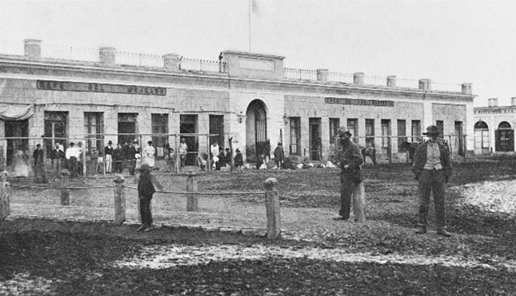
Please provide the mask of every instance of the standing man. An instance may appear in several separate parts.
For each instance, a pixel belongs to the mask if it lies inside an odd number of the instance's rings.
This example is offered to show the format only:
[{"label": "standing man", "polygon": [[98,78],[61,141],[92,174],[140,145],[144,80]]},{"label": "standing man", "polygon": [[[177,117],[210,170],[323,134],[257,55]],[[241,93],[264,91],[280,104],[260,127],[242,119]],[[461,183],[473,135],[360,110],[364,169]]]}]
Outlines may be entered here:
[{"label": "standing man", "polygon": [[79,150],[75,148],[75,144],[74,142],[70,142],[69,146],[66,150],[65,157],[67,159],[68,163],[68,169],[70,173],[70,178],[76,178],[77,176],[77,161],[79,157]]},{"label": "standing man", "polygon": [[50,155],[52,167],[53,169],[54,167],[58,173],[61,166],[61,162],[65,155],[65,154],[61,147],[59,143],[56,143],[55,145],[55,149],[52,150]]},{"label": "standing man", "polygon": [[363,180],[363,173],[361,167],[364,160],[360,149],[358,145],[351,141],[352,134],[345,128],[347,127],[343,126],[339,128],[338,133],[340,140],[340,145],[342,149],[342,155],[340,159],[341,177],[341,206],[338,217],[332,218],[335,220],[347,220],[350,218],[351,202],[351,198],[356,188]]},{"label": "standing man", "polygon": [[285,155],[284,157],[284,152],[281,141],[280,141],[274,151],[274,159],[276,163],[278,169],[281,169],[284,161]]},{"label": "standing man", "polygon": [[158,190],[163,191],[163,187],[162,186],[157,179],[155,175],[151,174],[151,170],[150,166],[146,163],[142,163],[140,169],[140,174],[138,178],[138,191],[140,207],[140,213],[142,225],[136,231],[150,231],[154,229],[153,225],[152,227],[153,220],[150,206],[153,195],[156,191],[155,186]]},{"label": "standing man", "polygon": [[130,176],[135,174],[136,162],[136,156],[139,152],[138,149],[137,140],[135,139],[130,145],[127,151],[126,159],[127,158],[129,163],[129,165],[128,163],[129,169]]},{"label": "standing man", "polygon": [[77,172],[79,176],[83,176],[83,165],[84,159],[83,157],[84,153],[84,149],[82,145],[82,142],[78,141],[76,149],[78,150],[79,158],[78,156],[77,168]]},{"label": "standing man", "polygon": [[211,156],[212,164],[210,164],[213,169],[215,169],[217,166],[218,168],[219,157],[220,151],[219,146],[217,141],[214,141],[210,147]]},{"label": "standing man", "polygon": [[184,138],[181,138],[180,146],[179,148],[179,152],[181,164],[181,168],[184,168],[186,163],[186,158],[187,154],[188,146],[186,143]]},{"label": "standing man", "polygon": [[437,140],[440,133],[437,126],[432,125],[427,128],[427,132],[422,134],[429,136],[429,141],[423,143],[416,148],[412,169],[416,179],[419,183],[420,204],[419,207],[419,218],[417,234],[422,234],[427,233],[428,215],[430,200],[430,195],[433,191],[437,230],[437,234],[443,236],[448,237],[452,235],[446,231],[445,196],[445,186],[452,174],[452,169],[450,157],[450,153],[447,147]]},{"label": "standing man", "polygon": [[142,158],[142,164],[143,162],[148,163],[152,170],[153,169],[155,165],[155,158],[156,150],[154,146],[152,141],[148,141],[148,146],[147,146],[143,149]]},{"label": "standing man", "polygon": [[123,170],[123,162],[125,157],[124,157],[122,148],[120,143],[117,143],[117,148],[114,149],[112,157],[115,163],[114,169],[115,167],[115,172],[121,174]]},{"label": "standing man", "polygon": [[114,151],[114,149],[112,146],[112,141],[108,141],[108,146],[106,146],[104,150],[105,164],[106,173],[111,173],[112,171],[112,155]]},{"label": "standing man", "polygon": [[46,183],[46,174],[44,164],[44,153],[42,149],[41,148],[41,144],[37,144],[35,149],[33,153],[34,162],[35,182],[38,183]]}]

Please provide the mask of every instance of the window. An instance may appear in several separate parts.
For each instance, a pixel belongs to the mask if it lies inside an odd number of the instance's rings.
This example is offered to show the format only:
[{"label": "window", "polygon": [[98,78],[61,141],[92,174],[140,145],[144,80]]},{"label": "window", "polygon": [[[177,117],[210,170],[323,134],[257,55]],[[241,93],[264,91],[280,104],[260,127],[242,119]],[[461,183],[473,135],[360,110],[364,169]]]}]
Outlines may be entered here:
[{"label": "window", "polygon": [[[180,133],[183,134],[193,134],[198,132],[198,114],[185,114],[180,116]],[[195,164],[199,147],[198,137],[193,135],[191,136],[181,135],[181,138],[184,138],[186,143],[188,147],[186,159],[186,165],[193,165]]]},{"label": "window", "polygon": [[440,135],[438,136],[443,137],[444,137],[444,121],[438,120],[436,121],[436,125],[439,131]]},{"label": "window", "polygon": [[[155,147],[165,147],[168,141],[168,114],[151,114],[152,130],[152,140]],[[158,153],[158,156],[164,154]]]},{"label": "window", "polygon": [[44,145],[48,157],[56,143],[63,145],[66,149],[67,143],[67,126],[68,112],[58,112],[44,111],[44,138],[45,136]]},{"label": "window", "polygon": [[412,120],[412,125],[411,129],[412,133],[411,132],[412,137],[411,141],[413,142],[417,142],[420,141],[421,135],[421,124],[419,120]]},{"label": "window", "polygon": [[[136,113],[118,113],[118,143],[131,143],[136,137],[137,118],[138,114]],[[139,144],[142,145],[142,143]]]},{"label": "window", "polygon": [[84,116],[85,132],[87,136],[86,151],[89,154],[93,148],[97,149],[98,151],[102,151],[103,142],[102,144],[104,130],[103,113],[99,112],[84,112]]},{"label": "window", "polygon": [[402,152],[403,150],[403,143],[406,142],[407,142],[406,131],[406,120],[397,120],[397,126],[398,146],[398,152]]},{"label": "window", "polygon": [[340,126],[340,119],[338,118],[330,118],[329,121],[330,128],[329,132],[330,138],[329,140],[330,144],[334,144],[335,142],[335,138],[336,138],[338,134],[338,130]]},{"label": "window", "polygon": [[219,147],[225,147],[224,138],[224,116],[222,115],[209,115],[209,133],[215,135],[210,137],[210,145],[217,141],[219,145]]},{"label": "window", "polygon": [[374,143],[374,137],[375,133],[374,126],[374,119],[367,119],[365,120],[366,136],[366,145],[375,146]]},{"label": "window", "polygon": [[348,131],[352,133],[353,141],[356,143],[358,143],[358,119],[354,118],[349,118],[351,119],[347,119],[347,127]]},{"label": "window", "polygon": [[301,145],[300,147],[301,139],[301,118],[299,117],[290,117],[290,149],[289,153],[293,155],[301,155]]}]

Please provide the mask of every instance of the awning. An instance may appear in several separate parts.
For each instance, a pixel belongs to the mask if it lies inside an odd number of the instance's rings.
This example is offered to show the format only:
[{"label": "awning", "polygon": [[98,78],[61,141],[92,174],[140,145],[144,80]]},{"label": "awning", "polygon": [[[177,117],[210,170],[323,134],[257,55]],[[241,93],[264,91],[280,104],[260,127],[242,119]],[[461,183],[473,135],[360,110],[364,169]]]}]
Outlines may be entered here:
[{"label": "awning", "polygon": [[34,113],[34,109],[33,105],[13,105],[9,106],[0,106],[0,119],[5,121],[8,120],[24,120],[30,118]]}]

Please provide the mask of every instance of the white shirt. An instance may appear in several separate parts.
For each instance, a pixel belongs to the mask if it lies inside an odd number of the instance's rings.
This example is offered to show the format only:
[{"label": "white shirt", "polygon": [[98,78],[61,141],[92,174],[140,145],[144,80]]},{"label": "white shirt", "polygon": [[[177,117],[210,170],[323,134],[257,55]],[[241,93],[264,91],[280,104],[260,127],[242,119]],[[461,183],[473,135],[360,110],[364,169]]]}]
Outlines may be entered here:
[{"label": "white shirt", "polygon": [[80,150],[75,146],[67,148],[65,155],[66,159],[70,159],[70,157],[72,157],[79,158],[80,154]]},{"label": "white shirt", "polygon": [[182,154],[186,154],[187,152],[188,147],[186,143],[180,143],[179,153]]},{"label": "white shirt", "polygon": [[214,157],[218,157],[219,155],[219,146],[217,145],[211,145],[211,152],[213,156]]}]

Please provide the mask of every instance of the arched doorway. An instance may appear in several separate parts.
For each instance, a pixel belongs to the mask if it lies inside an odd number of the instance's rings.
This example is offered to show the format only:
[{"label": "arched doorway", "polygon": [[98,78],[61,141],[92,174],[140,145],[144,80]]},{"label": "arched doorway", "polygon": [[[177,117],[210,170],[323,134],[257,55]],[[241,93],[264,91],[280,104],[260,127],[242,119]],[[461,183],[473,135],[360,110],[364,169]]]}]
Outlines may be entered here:
[{"label": "arched doorway", "polygon": [[504,121],[499,124],[498,128],[499,129],[495,131],[495,147],[496,151],[504,152],[513,151],[514,151],[514,131],[511,126],[507,121]]},{"label": "arched doorway", "polygon": [[249,105],[246,112],[246,153],[247,161],[254,162],[258,154],[263,153],[267,155],[270,154],[270,144],[267,138],[267,112],[265,104],[260,100],[253,100]]},{"label": "arched doorway", "polygon": [[489,129],[487,124],[483,121],[479,121],[475,123],[474,127],[475,153],[480,154],[485,154],[489,153]]}]

